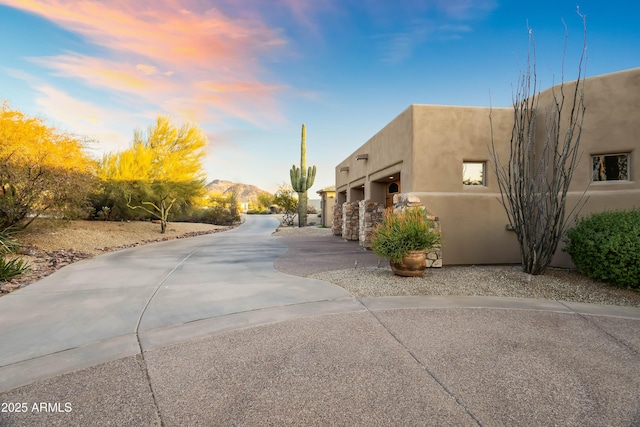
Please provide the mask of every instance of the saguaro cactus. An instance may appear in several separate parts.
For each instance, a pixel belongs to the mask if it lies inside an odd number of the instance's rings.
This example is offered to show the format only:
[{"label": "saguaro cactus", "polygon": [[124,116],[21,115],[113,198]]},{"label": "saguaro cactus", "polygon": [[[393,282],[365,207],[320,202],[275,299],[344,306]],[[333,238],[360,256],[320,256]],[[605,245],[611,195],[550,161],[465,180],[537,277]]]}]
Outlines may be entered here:
[{"label": "saguaro cactus", "polygon": [[315,165],[307,169],[306,162],[306,128],[304,124],[302,126],[301,149],[301,158],[300,167],[293,166],[290,171],[291,184],[293,189],[297,192],[299,197],[298,210],[298,223],[299,227],[305,227],[307,224],[307,202],[308,200],[307,191],[314,183],[316,172],[316,167]]}]

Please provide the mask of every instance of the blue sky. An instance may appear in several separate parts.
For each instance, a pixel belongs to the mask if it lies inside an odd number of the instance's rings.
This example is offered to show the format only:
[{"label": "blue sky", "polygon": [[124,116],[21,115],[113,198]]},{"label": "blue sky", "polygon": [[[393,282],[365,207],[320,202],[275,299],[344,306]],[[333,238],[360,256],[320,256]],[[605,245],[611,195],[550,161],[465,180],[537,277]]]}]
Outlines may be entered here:
[{"label": "blue sky", "polygon": [[[61,129],[89,136],[96,141],[90,148],[95,155],[128,147],[135,129],[145,129],[159,113],[198,123],[209,135],[206,169],[209,179],[223,179],[252,184],[273,192],[288,179],[290,166],[299,162],[300,124],[307,123],[307,162],[319,168],[311,196],[322,187],[334,184],[334,167],[411,104],[508,106],[521,68],[526,64],[528,25],[536,38],[540,87],[545,89],[560,78],[566,22],[569,37],[565,69],[565,80],[574,80],[583,39],[582,21],[576,12],[576,1],[436,0],[173,0],[0,0],[0,99],[8,100],[11,107],[43,118]],[[587,77],[640,66],[640,3],[618,0],[602,1],[581,1],[579,10],[587,16]]]}]

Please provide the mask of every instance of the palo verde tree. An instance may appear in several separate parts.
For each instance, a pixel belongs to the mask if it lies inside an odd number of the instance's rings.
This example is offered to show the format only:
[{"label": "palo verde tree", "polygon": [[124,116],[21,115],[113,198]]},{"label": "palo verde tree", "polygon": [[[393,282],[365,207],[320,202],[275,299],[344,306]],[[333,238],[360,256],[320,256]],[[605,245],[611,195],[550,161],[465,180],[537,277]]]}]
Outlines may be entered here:
[{"label": "palo verde tree", "polygon": [[133,210],[141,210],[160,220],[161,234],[165,232],[169,216],[173,208],[187,206],[193,198],[201,194],[204,188],[204,173],[202,167],[202,161],[207,140],[205,133],[197,125],[185,124],[179,127],[173,125],[168,117],[159,116],[154,125],[150,126],[146,134],[140,131],[135,131],[132,147],[121,152],[104,156],[98,168],[98,175],[105,187],[110,188],[112,192],[120,192],[128,207]]},{"label": "palo verde tree", "polygon": [[306,227],[307,223],[307,204],[308,198],[307,191],[314,183],[316,172],[316,166],[309,167],[307,171],[306,160],[306,128],[304,124],[302,125],[301,148],[301,158],[300,167],[293,166],[290,171],[291,184],[293,188],[298,194],[298,223],[299,227]]},{"label": "palo verde tree", "polygon": [[6,102],[0,105],[0,231],[12,227],[26,227],[36,218],[46,213],[65,216],[80,211],[85,205],[94,180],[93,175],[95,163],[85,152],[85,141],[78,136],[66,133],[46,124],[42,119],[31,117],[9,107]]},{"label": "palo verde tree", "polygon": [[[551,88],[551,101],[540,106],[537,85],[535,41],[532,33],[529,29],[529,47],[526,70],[521,74],[513,102],[513,125],[509,147],[506,153],[498,153],[494,138],[492,121],[491,154],[501,194],[501,201],[519,243],[523,270],[532,275],[542,274],[550,263],[560,241],[571,224],[572,211],[567,213],[567,195],[574,171],[580,158],[579,148],[585,111],[584,98],[584,75],[586,44],[586,17],[578,12],[584,27],[583,47],[579,62],[577,81],[569,86],[564,82],[564,59],[566,55],[567,36],[565,39],[565,51],[563,58],[561,83]],[[579,209],[582,204],[581,200],[574,209]],[[538,124],[543,117],[543,127]]]}]

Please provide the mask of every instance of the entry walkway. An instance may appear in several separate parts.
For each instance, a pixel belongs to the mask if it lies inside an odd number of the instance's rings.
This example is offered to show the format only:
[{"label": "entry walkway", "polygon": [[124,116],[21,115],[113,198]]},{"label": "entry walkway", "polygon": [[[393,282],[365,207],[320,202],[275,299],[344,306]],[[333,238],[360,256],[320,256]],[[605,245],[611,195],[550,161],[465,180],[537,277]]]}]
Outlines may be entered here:
[{"label": "entry walkway", "polygon": [[[337,286],[276,271],[273,262],[287,251],[286,240],[270,236],[278,223],[268,216],[250,216],[244,225],[230,232],[150,245],[109,254],[68,266],[43,280],[0,299],[0,402],[26,403],[26,413],[0,412],[0,425],[370,425],[637,425],[640,421],[640,309],[518,299],[425,297],[356,299]],[[336,257],[336,251],[355,252],[353,247],[315,239],[315,257]],[[285,256],[287,270],[296,264]]]}]

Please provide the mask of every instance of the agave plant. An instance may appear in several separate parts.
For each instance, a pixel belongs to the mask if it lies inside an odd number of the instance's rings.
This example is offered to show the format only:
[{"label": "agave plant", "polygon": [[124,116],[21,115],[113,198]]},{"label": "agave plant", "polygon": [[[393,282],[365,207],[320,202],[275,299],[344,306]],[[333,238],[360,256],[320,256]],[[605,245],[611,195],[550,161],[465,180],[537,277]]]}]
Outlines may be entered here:
[{"label": "agave plant", "polygon": [[18,249],[19,245],[15,240],[14,236],[17,231],[15,228],[10,227],[0,231],[0,254],[14,253]]},{"label": "agave plant", "polygon": [[0,257],[0,282],[8,280],[19,275],[23,273],[29,269],[29,267],[25,261],[18,258],[9,260],[5,260],[4,258]]},{"label": "agave plant", "polygon": [[0,281],[5,281],[10,279],[23,273],[29,269],[28,264],[23,260],[18,258],[6,260],[3,255],[13,253],[18,249],[19,245],[13,238],[17,230],[12,228],[8,229],[0,230]]}]

